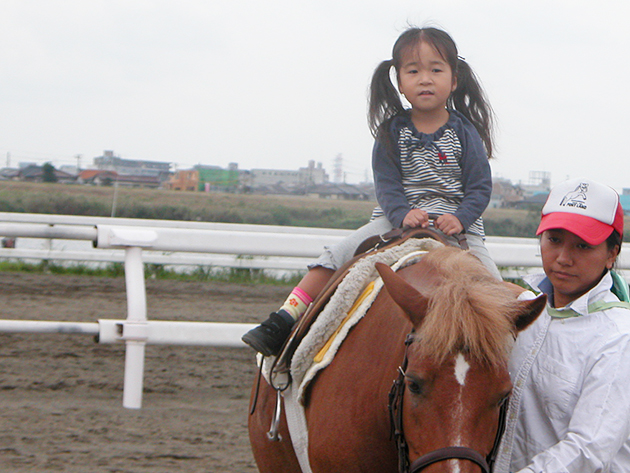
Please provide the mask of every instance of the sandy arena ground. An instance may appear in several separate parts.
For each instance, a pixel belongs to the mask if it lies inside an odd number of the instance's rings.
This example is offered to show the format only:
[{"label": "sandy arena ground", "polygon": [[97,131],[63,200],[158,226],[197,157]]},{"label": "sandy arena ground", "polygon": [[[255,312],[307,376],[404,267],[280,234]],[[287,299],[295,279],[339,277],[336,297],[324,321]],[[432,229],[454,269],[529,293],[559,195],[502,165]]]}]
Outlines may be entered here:
[{"label": "sandy arena ground", "polygon": [[[253,352],[248,349],[148,346],[146,350],[143,407],[140,411],[122,408],[124,345],[98,345],[87,335],[0,334],[0,471],[13,473],[34,472],[149,472],[153,473],[196,472],[256,472],[247,434],[249,392],[255,375]],[[126,318],[126,295],[123,277],[117,279],[0,272],[0,303],[3,319],[20,319],[95,322],[100,318]],[[257,322],[278,306],[291,288],[283,287],[149,280],[147,284],[148,318],[157,320]]]}]

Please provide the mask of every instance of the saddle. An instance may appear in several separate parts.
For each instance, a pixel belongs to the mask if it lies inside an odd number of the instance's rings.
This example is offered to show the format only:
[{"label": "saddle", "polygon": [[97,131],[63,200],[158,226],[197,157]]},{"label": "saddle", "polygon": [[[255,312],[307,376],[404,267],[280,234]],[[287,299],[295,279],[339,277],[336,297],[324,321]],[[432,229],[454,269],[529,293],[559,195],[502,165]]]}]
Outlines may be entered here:
[{"label": "saddle", "polygon": [[[403,228],[393,230],[387,233],[368,238],[360,244],[355,253],[354,257],[335,272],[325,287],[296,324],[275,361],[272,370],[275,374],[289,374],[291,360],[296,349],[307,333],[319,314],[326,305],[340,283],[345,277],[354,263],[367,255],[377,251],[382,251],[400,244],[411,238],[432,238],[446,245],[449,244],[441,233],[435,230],[418,228],[410,229]],[[464,243],[466,236],[462,236]]]}]

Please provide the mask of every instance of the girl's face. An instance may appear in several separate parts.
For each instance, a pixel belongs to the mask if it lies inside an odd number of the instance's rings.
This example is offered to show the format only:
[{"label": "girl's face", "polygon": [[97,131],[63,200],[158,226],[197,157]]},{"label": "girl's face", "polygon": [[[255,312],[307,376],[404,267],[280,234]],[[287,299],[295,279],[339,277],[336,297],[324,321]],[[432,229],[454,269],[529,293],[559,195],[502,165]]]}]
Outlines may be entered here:
[{"label": "girl's face", "polygon": [[401,66],[398,72],[398,83],[400,91],[412,106],[412,112],[433,113],[440,113],[445,110],[447,101],[450,95],[456,88],[456,81],[451,68],[435,48],[425,41],[421,41],[415,46],[409,47],[402,57]]},{"label": "girl's face", "polygon": [[558,308],[563,307],[592,289],[600,280],[605,270],[612,268],[619,251],[619,246],[609,250],[606,241],[596,246],[589,244],[576,235],[564,229],[553,229],[542,232],[541,241],[541,248],[543,267],[546,274],[554,288],[554,306]]}]

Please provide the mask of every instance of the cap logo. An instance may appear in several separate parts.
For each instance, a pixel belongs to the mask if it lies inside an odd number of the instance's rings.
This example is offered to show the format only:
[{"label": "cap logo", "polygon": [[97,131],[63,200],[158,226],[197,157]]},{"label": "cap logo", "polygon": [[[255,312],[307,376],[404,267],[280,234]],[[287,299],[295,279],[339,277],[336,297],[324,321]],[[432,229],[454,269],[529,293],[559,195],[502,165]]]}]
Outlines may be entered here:
[{"label": "cap logo", "polygon": [[567,193],[561,200],[560,205],[561,206],[573,207],[583,209],[587,209],[586,201],[587,199],[588,183],[582,182],[572,191]]}]

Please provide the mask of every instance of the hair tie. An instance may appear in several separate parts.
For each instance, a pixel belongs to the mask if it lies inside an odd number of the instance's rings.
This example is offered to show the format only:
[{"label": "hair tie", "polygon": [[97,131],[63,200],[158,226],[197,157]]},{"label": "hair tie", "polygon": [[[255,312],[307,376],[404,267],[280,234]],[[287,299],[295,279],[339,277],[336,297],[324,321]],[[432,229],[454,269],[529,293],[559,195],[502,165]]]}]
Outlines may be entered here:
[{"label": "hair tie", "polygon": [[463,56],[459,56],[458,54],[457,58],[462,61],[465,61],[465,58]]}]

